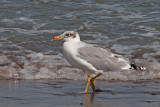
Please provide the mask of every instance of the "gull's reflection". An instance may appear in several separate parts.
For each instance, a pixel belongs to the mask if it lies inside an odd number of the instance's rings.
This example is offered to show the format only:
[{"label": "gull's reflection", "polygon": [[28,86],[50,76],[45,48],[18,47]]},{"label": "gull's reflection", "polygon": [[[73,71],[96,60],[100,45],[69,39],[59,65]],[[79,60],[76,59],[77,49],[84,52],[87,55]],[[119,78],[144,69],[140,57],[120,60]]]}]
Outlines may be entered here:
[{"label": "gull's reflection", "polygon": [[[85,97],[86,107],[92,107],[89,105],[94,104],[94,100],[96,92],[92,92],[92,93],[87,94],[89,93],[85,94]],[[90,98],[87,97],[90,96]]]}]

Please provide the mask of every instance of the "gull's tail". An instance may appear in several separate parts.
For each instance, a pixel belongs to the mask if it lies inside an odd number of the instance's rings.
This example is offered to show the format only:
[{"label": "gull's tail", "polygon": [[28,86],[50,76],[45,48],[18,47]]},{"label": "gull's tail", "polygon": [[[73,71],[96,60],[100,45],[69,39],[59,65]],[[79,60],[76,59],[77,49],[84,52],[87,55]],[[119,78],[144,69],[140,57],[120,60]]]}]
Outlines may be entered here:
[{"label": "gull's tail", "polygon": [[132,63],[129,65],[131,66],[130,69],[139,70],[146,70],[146,68],[145,67],[137,66],[136,64]]}]

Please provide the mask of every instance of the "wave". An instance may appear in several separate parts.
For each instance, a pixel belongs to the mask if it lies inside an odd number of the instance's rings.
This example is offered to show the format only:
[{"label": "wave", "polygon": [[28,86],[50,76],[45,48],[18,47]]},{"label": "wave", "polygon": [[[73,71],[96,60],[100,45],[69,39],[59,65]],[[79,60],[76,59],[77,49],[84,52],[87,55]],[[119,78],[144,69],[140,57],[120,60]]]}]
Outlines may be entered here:
[{"label": "wave", "polygon": [[[73,67],[65,60],[62,54],[52,55],[47,55],[40,53],[35,53],[35,52],[26,56],[26,58],[22,57],[19,61],[13,58],[10,58],[4,55],[1,55],[0,58],[0,79],[60,79],[79,80],[85,80],[87,79],[87,75],[81,70]],[[133,80],[156,79],[160,78],[160,66],[159,62],[148,62],[147,64],[145,60],[145,63],[138,63],[141,65],[146,66],[149,70],[142,71],[130,70],[121,71],[113,72],[109,71],[104,73],[101,77],[97,78],[100,80],[117,80],[124,81]],[[138,60],[141,62],[142,62],[142,60]]]}]

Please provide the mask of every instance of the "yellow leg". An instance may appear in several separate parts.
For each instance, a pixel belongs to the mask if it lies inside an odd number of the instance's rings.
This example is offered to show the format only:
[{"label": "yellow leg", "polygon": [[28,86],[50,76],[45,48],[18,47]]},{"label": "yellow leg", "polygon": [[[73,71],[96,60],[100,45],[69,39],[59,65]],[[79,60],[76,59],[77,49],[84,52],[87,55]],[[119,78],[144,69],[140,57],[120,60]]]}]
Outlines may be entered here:
[{"label": "yellow leg", "polygon": [[95,91],[95,89],[94,80],[101,75],[103,74],[101,73],[98,74],[94,77],[90,79],[90,85],[93,91]]},{"label": "yellow leg", "polygon": [[84,92],[79,92],[82,93],[87,93],[89,82],[90,84],[90,76],[88,74],[88,78],[86,87]]}]

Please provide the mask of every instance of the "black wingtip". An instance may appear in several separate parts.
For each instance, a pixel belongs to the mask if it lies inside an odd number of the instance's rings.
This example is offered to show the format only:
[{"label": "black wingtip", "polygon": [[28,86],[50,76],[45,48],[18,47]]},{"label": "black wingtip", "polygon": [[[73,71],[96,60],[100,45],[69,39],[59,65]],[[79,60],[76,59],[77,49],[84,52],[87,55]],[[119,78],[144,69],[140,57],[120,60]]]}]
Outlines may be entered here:
[{"label": "black wingtip", "polygon": [[131,66],[130,69],[139,70],[146,70],[146,68],[144,67],[137,66],[136,64],[132,63],[129,65]]}]

